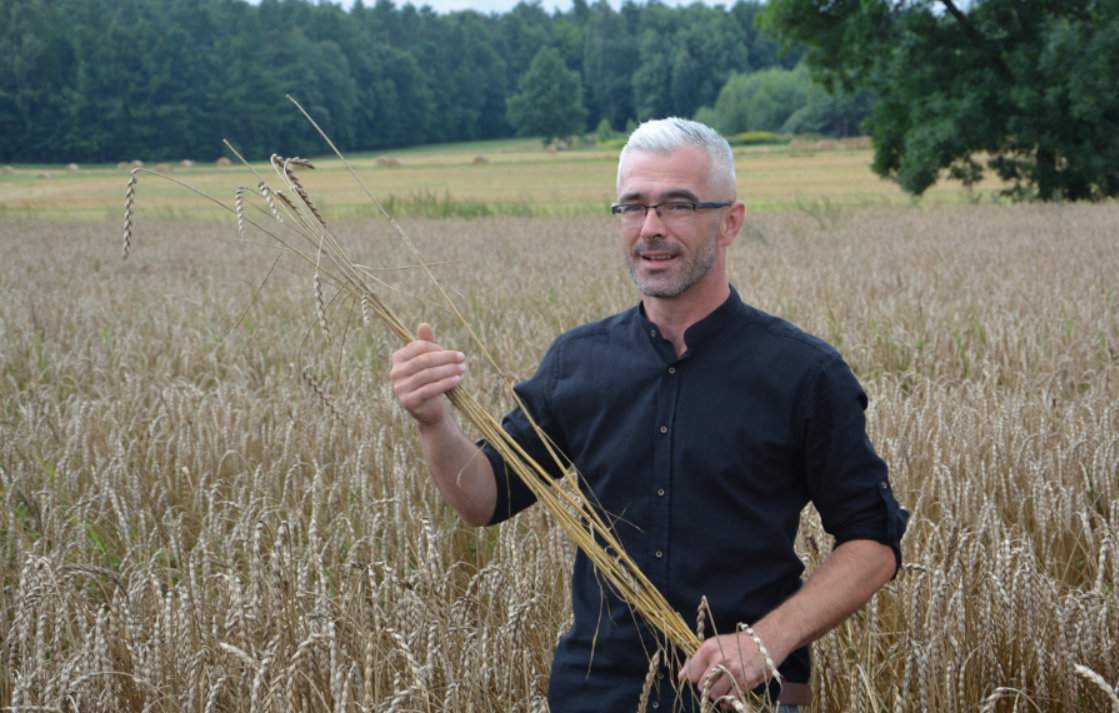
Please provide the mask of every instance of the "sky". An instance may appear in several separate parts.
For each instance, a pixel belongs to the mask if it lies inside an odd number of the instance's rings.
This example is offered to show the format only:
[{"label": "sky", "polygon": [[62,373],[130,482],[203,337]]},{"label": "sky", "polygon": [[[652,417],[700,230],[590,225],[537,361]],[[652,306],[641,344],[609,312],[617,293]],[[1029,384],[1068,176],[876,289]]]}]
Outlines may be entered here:
[{"label": "sky", "polygon": [[[471,9],[484,13],[508,11],[516,5],[518,0],[411,0],[412,4],[417,6],[428,5],[438,12],[446,12],[458,10]],[[567,10],[571,8],[571,0],[541,0],[540,4],[546,10],[550,12],[556,9]],[[677,6],[692,4],[696,0],[660,0],[664,5]],[[347,8],[351,5],[353,0],[325,0],[341,4]],[[705,0],[703,4],[712,5],[733,4],[733,0],[728,0],[724,3]],[[610,0],[610,4],[616,8],[620,7],[622,0]],[[405,0],[395,0],[395,4],[399,7],[405,4]],[[365,0],[367,5],[373,5],[373,0]],[[643,4],[644,0],[638,0]]]},{"label": "sky", "polygon": [[[425,2],[413,2],[418,5],[427,4],[438,12],[455,10],[472,9],[482,12],[489,12],[493,11],[502,12],[510,10],[517,4],[516,0],[486,0],[471,2],[464,0],[429,0]],[[550,12],[555,9],[569,10],[571,6],[571,0],[542,0],[541,6]],[[668,0],[662,4],[671,5],[685,5],[690,4],[695,0]],[[610,3],[616,8],[621,6],[621,1],[615,0]],[[704,4],[716,4],[708,2]]]}]

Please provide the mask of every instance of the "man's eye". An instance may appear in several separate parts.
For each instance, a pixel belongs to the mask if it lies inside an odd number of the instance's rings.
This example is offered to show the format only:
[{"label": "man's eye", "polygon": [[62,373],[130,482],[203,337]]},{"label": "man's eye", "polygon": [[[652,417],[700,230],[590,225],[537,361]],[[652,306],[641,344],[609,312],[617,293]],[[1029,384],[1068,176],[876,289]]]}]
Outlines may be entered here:
[{"label": "man's eye", "polygon": [[644,206],[640,204],[622,204],[620,207],[620,212],[625,215],[644,214]]},{"label": "man's eye", "polygon": [[664,205],[664,210],[665,210],[671,213],[683,214],[692,212],[693,208],[693,204],[689,202],[669,202]]}]

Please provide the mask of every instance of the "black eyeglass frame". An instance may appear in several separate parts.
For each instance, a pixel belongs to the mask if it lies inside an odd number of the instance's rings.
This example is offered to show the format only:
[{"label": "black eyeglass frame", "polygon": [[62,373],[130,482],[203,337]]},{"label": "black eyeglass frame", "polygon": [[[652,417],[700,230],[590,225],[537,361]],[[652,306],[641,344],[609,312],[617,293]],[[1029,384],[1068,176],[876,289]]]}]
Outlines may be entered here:
[{"label": "black eyeglass frame", "polygon": [[686,204],[691,206],[691,211],[721,208],[733,205],[735,201],[712,201],[702,202],[674,199],[655,204],[645,204],[637,202],[614,203],[610,206],[612,215],[623,217],[630,214],[623,212],[623,208],[629,206],[639,206],[644,209],[640,216],[643,221],[647,216],[648,210],[653,209],[659,218],[663,218],[660,207],[671,204]]}]

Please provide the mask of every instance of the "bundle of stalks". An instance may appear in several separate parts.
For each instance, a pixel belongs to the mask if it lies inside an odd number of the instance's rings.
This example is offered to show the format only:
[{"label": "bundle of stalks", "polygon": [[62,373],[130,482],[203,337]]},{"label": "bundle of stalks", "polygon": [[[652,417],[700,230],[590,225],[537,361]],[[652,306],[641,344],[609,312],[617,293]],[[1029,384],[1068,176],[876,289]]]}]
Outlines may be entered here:
[{"label": "bundle of stalks", "polygon": [[[536,424],[513,389],[514,380],[506,378],[509,393],[526,414],[556,464],[569,475],[557,480],[502,428],[500,418],[489,413],[474,396],[459,385],[447,394],[451,403],[505,461],[509,470],[522,480],[570,540],[590,559],[602,579],[645,621],[663,636],[654,660],[680,662],[697,651],[703,634],[692,630],[622,547],[606,517],[580,488],[571,465]],[[236,216],[240,236],[250,225],[313,268],[312,283],[319,328],[329,336],[323,285],[327,284],[339,292],[334,298],[348,299],[360,306],[363,323],[374,315],[405,344],[417,337],[386,304],[372,283],[380,283],[369,268],[354,263],[295,172],[315,168],[307,159],[273,155],[269,162],[282,187],[274,188],[245,159],[228,140],[225,145],[257,179],[256,190],[239,186],[231,205],[179,179],[140,167],[132,169],[127,189],[123,233],[123,255],[126,260],[132,247],[132,220],[138,174],[146,173],[168,180],[211,201]],[[332,140],[298,102],[289,95],[289,99],[317,131],[406,248],[416,256],[418,264],[466,330],[480,355],[500,374],[505,373],[443,287],[405,231],[367,187]],[[255,206],[263,217],[284,228],[284,235],[246,216],[246,197],[255,194],[261,195],[267,207]],[[305,370],[302,375],[336,418],[340,418],[312,373]],[[726,700],[737,710],[751,709],[742,699],[748,699],[754,707],[764,705],[758,697],[742,693]],[[767,661],[772,678],[780,678],[771,661]]]}]

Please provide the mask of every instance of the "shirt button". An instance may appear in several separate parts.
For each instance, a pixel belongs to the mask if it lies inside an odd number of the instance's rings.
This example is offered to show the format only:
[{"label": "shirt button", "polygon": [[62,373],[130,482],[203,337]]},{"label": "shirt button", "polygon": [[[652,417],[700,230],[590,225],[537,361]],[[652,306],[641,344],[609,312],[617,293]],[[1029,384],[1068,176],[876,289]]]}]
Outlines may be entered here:
[{"label": "shirt button", "polygon": [[669,367],[667,370],[669,374],[675,374],[676,372],[676,368],[674,367]]},{"label": "shirt button", "polygon": [[662,498],[665,494],[665,490],[662,488],[658,488],[656,492],[658,496],[662,496]]},{"label": "shirt button", "polygon": [[659,702],[657,701],[653,701],[652,704],[652,708],[655,708],[653,709],[659,708]]},{"label": "shirt button", "polygon": [[657,333],[655,329],[654,330],[650,330],[650,336],[655,337],[657,336]]},{"label": "shirt button", "polygon": [[663,551],[659,550],[658,549],[655,553],[655,557],[659,559],[664,557],[663,556]]},{"label": "shirt button", "polygon": [[661,425],[663,426],[660,426],[659,430],[661,434],[666,434],[668,431],[668,427],[665,425]]}]

